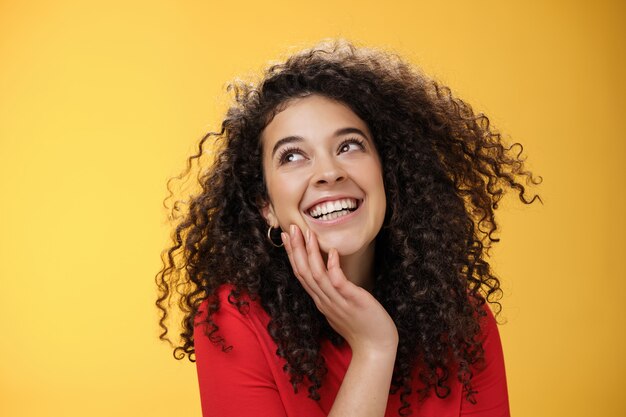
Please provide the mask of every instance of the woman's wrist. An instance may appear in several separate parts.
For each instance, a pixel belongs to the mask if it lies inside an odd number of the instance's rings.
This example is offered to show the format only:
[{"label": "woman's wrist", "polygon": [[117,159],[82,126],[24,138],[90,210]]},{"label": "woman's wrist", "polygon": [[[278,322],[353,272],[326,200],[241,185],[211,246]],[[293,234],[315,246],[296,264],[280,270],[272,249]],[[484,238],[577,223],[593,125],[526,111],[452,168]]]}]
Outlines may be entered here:
[{"label": "woman's wrist", "polygon": [[395,358],[399,342],[397,331],[394,334],[384,338],[381,338],[376,341],[364,341],[360,339],[354,342],[347,340],[348,343],[352,351],[353,357],[356,355],[360,355],[365,358],[372,357],[383,359],[391,357]]},{"label": "woman's wrist", "polygon": [[396,357],[397,347],[392,344],[383,349],[366,346],[359,346],[354,349],[348,369],[332,408],[329,417],[357,417],[379,417],[384,415],[388,399],[389,391]]},{"label": "woman's wrist", "polygon": [[395,362],[397,351],[397,343],[394,345],[389,344],[389,345],[385,347],[363,346],[352,348],[352,361],[358,360],[361,361],[375,361],[380,363],[391,362]]}]

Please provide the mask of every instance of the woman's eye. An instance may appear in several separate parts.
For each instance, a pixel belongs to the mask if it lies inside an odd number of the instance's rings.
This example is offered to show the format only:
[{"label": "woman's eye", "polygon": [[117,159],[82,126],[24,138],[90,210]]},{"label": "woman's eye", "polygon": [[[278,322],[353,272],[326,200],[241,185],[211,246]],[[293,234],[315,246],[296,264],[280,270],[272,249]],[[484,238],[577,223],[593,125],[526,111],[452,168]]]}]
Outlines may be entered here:
[{"label": "woman's eye", "polygon": [[341,144],[339,149],[339,153],[351,151],[349,150],[361,150],[363,149],[363,145],[362,141],[355,139],[350,139],[346,141],[345,141]]},{"label": "woman's eye", "polygon": [[287,163],[295,162],[299,160],[304,159],[304,157],[300,152],[299,150],[293,149],[284,149],[280,154],[278,159],[280,165]]},{"label": "woman's eye", "polygon": [[284,159],[287,162],[292,162],[303,158],[302,155],[301,155],[297,153],[290,153],[286,155]]}]

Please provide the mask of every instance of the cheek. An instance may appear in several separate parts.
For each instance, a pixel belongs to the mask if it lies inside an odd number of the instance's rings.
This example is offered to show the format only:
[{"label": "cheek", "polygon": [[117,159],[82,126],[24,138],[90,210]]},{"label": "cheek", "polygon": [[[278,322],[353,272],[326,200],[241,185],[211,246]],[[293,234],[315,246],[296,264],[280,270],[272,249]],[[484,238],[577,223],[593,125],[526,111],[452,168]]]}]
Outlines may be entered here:
[{"label": "cheek", "polygon": [[288,221],[295,211],[299,211],[299,203],[303,193],[302,180],[297,180],[296,176],[285,175],[274,177],[268,184],[268,188],[270,191],[270,197],[276,213],[280,221]]},{"label": "cheek", "polygon": [[383,183],[382,184],[382,181],[377,184],[376,203],[377,208],[380,216],[381,222],[383,218],[384,219],[387,204],[386,200],[386,196]]},{"label": "cheek", "polygon": [[[370,179],[369,185],[371,194],[378,212],[380,213],[380,217],[384,218],[385,213],[386,209],[386,196],[382,174],[379,166],[375,166],[377,167],[372,167],[372,171],[370,171]],[[372,176],[371,173],[377,173]]]},{"label": "cheek", "polygon": [[361,178],[365,179],[365,185],[368,189],[370,193],[377,196],[382,196],[383,200],[385,195],[383,176],[380,165],[377,163],[372,162],[371,164],[365,164],[361,166],[357,174]]}]

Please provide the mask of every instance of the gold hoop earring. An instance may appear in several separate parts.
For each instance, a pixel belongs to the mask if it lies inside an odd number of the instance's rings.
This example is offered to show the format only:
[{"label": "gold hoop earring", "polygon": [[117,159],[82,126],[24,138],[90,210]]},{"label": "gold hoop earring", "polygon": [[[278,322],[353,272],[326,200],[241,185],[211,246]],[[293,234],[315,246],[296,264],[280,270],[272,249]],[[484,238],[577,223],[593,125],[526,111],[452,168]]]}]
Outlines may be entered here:
[{"label": "gold hoop earring", "polygon": [[279,244],[281,245],[276,245],[273,240],[271,236],[272,225],[270,225],[268,229],[267,234],[268,239],[273,246],[277,248],[283,247],[284,245],[284,243]]}]

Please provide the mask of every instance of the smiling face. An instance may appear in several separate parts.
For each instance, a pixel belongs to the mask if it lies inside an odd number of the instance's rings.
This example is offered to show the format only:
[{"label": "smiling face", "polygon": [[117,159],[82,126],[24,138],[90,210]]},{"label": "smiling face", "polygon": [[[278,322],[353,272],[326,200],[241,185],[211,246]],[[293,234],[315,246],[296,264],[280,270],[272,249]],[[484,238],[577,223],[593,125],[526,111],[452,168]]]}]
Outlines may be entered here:
[{"label": "smiling face", "polygon": [[287,232],[291,223],[299,226],[303,233],[308,227],[317,235],[321,250],[326,253],[332,248],[336,248],[341,256],[357,254],[373,256],[374,240],[381,228],[385,215],[386,203],[380,159],[367,125],[345,104],[317,95],[291,100],[287,107],[276,115],[263,131],[261,137],[263,152],[263,168],[269,200],[261,211],[268,223]]}]

